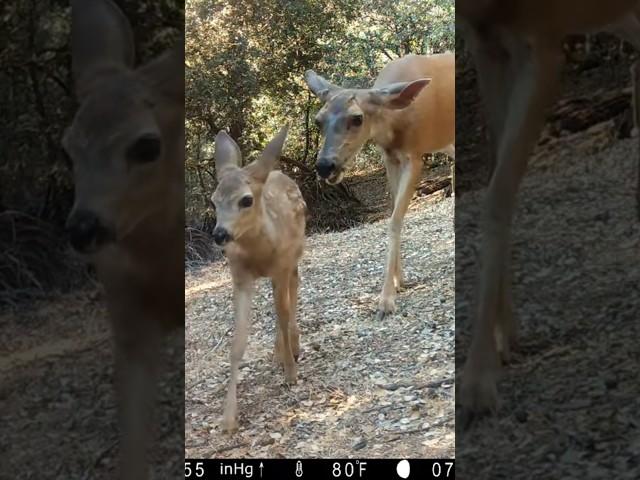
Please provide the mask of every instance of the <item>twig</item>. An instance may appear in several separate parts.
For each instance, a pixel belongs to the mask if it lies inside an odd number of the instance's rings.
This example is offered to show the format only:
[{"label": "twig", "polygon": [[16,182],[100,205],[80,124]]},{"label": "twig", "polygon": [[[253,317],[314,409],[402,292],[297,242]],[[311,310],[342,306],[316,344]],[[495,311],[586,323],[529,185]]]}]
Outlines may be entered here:
[{"label": "twig", "polygon": [[398,434],[398,436],[387,441],[387,443],[396,441],[400,439],[403,435],[410,434],[419,433],[434,429],[448,422],[452,419],[450,415],[433,424],[422,428],[410,430],[402,431],[396,431],[392,433]]},{"label": "twig", "polygon": [[208,457],[212,457],[216,454],[222,453],[227,451],[232,450],[243,447],[249,446],[249,442],[242,442],[240,443],[234,444],[223,447],[221,447],[215,450],[212,450],[209,455],[206,456]]},{"label": "twig", "polygon": [[385,385],[380,385],[380,387],[386,390],[394,391],[400,388],[405,388],[412,387],[416,389],[434,388],[439,387],[443,384],[449,382],[453,383],[453,378],[446,378],[439,380],[422,384],[414,384],[407,382],[401,382],[393,383]]},{"label": "twig", "polygon": [[222,343],[225,339],[227,335],[232,329],[234,327],[229,327],[226,331],[222,336],[218,342],[214,347],[212,350],[212,352],[216,351],[217,349]]}]

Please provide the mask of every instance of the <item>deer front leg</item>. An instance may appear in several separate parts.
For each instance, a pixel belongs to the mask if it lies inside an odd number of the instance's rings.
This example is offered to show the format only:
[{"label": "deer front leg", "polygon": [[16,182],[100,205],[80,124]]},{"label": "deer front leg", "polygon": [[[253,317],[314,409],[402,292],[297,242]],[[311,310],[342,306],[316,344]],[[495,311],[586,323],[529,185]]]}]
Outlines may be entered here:
[{"label": "deer front leg", "polygon": [[[390,152],[383,151],[383,160],[385,165],[387,177],[389,185],[392,207],[395,207],[401,176],[401,171],[400,160],[397,155]],[[395,269],[393,272],[393,282],[397,293],[405,286],[401,260],[400,249],[397,249],[395,261]]]},{"label": "deer front leg", "polygon": [[463,373],[461,399],[466,416],[465,427],[475,415],[494,410],[497,404],[496,378],[499,364],[496,336],[501,337],[506,341],[515,329],[511,315],[510,281],[508,273],[509,264],[510,226],[519,185],[525,172],[528,158],[542,130],[546,111],[556,96],[562,59],[561,53],[555,44],[544,45],[534,44],[529,54],[522,58],[512,91],[505,128],[499,146],[496,169],[486,194],[483,227],[482,268],[479,293],[479,308],[474,327],[472,343]]},{"label": "deer front leg", "polygon": [[145,329],[140,326],[139,318],[128,318],[114,325],[116,390],[121,431],[120,458],[121,478],[128,480],[144,480],[149,478],[149,466],[147,460],[147,448],[151,437],[152,415],[154,407],[161,334],[151,322]]},{"label": "deer front leg", "polygon": [[237,429],[237,387],[239,371],[239,366],[244,354],[247,345],[249,320],[254,289],[252,281],[246,281],[238,282],[234,281],[234,287],[235,329],[230,355],[231,371],[229,383],[221,426],[223,431],[230,432]]},{"label": "deer front leg", "polygon": [[293,354],[290,330],[292,324],[291,319],[291,299],[290,295],[291,273],[287,272],[274,277],[273,281],[274,297],[278,324],[276,346],[276,358],[283,364],[286,382],[294,385],[297,381],[297,369]]},{"label": "deer front leg", "polygon": [[408,157],[403,158],[403,163],[401,167],[398,188],[390,223],[388,254],[384,277],[384,282],[378,309],[377,318],[381,321],[385,316],[394,312],[398,278],[401,274],[400,261],[400,248],[403,220],[412,197],[415,192],[415,186],[422,164],[418,156]]}]

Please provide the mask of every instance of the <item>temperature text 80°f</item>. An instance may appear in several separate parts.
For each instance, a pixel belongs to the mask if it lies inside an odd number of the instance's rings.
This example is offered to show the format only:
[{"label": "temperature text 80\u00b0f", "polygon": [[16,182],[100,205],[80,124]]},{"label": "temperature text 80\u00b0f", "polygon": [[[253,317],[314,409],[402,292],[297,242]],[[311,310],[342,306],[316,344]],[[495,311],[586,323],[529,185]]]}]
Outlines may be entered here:
[{"label": "temperature text 80\u00b0f", "polygon": [[353,461],[355,462],[345,462],[342,464],[339,462],[334,462],[332,465],[332,474],[334,478],[353,478],[354,476],[357,478],[361,478],[366,470],[366,462],[362,462],[358,460]]}]

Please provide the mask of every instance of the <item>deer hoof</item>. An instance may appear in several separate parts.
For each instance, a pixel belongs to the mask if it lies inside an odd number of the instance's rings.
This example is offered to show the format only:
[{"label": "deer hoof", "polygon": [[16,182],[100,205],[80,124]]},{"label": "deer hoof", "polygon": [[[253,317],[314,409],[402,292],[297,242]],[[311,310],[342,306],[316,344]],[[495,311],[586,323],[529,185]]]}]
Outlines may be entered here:
[{"label": "deer hoof", "polygon": [[295,363],[290,367],[288,369],[285,365],[285,377],[287,384],[291,385],[295,385],[297,382],[297,367]]},{"label": "deer hoof", "polygon": [[223,432],[230,433],[234,432],[238,430],[238,424],[237,419],[233,416],[224,416],[221,422],[221,427]]},{"label": "deer hoof", "polygon": [[463,430],[467,430],[470,426],[478,420],[488,415],[492,414],[497,410],[498,398],[497,389],[495,379],[492,374],[483,374],[479,376],[467,375],[463,379],[461,392],[462,410],[461,422]]},{"label": "deer hoof", "polygon": [[381,299],[376,316],[377,320],[382,320],[386,317],[392,315],[396,309],[395,304],[395,300],[392,298]]}]

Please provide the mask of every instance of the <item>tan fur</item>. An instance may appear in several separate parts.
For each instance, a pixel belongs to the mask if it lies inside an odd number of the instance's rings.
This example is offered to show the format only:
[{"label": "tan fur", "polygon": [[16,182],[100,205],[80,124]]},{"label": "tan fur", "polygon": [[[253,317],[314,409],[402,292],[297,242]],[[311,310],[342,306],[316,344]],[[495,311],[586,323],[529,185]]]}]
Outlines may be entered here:
[{"label": "tan fur", "polygon": [[[110,0],[89,1],[72,1],[72,54],[74,77],[79,109],[62,142],[74,162],[75,202],[69,220],[79,211],[88,211],[115,228],[115,241],[88,256],[87,260],[95,264],[98,276],[104,287],[115,343],[118,412],[121,420],[121,478],[140,480],[149,477],[146,461],[147,434],[151,424],[150,412],[155,398],[153,394],[161,338],[167,331],[184,325],[184,254],[183,239],[184,217],[184,110],[183,45],[141,67],[134,69],[132,35],[126,18]],[[125,148],[141,133],[154,131],[162,138],[162,154],[152,164],[130,165],[124,157]]]},{"label": "tan fur", "polygon": [[[297,369],[295,361],[299,354],[299,330],[296,319],[298,284],[298,263],[303,253],[305,230],[306,205],[296,183],[280,171],[273,171],[286,136],[286,127],[266,148],[260,159],[244,168],[240,168],[241,161],[239,149],[233,140],[222,131],[216,138],[216,168],[218,172],[219,184],[212,197],[217,213],[217,229],[224,229],[234,238],[224,248],[230,267],[233,282],[235,313],[235,330],[231,354],[231,374],[222,422],[223,431],[237,430],[237,399],[236,395],[239,365],[247,343],[250,308],[256,279],[268,276],[272,281],[277,318],[274,358],[284,366],[285,376],[288,383],[296,383]],[[239,199],[248,195],[253,198],[252,207],[238,208]]]},{"label": "tan fur", "polygon": [[[380,148],[387,172],[393,207],[390,226],[390,241],[382,291],[378,307],[378,318],[394,312],[396,292],[404,285],[400,251],[402,223],[421,171],[423,154],[443,151],[454,159],[455,153],[455,63],[453,53],[426,56],[411,55],[392,61],[383,68],[371,89],[344,89],[332,84],[312,71],[307,72],[305,78],[310,89],[325,103],[316,118],[326,138],[318,157],[317,168],[328,161],[335,163],[335,168],[327,180],[330,184],[342,181],[344,173],[366,141],[371,140]],[[362,114],[363,122],[361,127],[350,125],[349,118]],[[406,92],[419,92],[415,96]]]},{"label": "tan fur", "polygon": [[516,341],[517,325],[513,315],[510,270],[510,225],[519,185],[525,172],[528,158],[542,130],[546,113],[558,93],[560,72],[563,62],[562,42],[566,35],[604,29],[623,35],[635,45],[640,46],[640,29],[634,28],[637,23],[636,15],[638,0],[565,0],[458,0],[456,4],[457,12],[467,30],[467,40],[476,64],[479,86],[486,110],[488,127],[494,143],[495,169],[486,193],[483,226],[482,268],[477,310],[472,342],[463,374],[461,400],[468,421],[478,414],[494,410],[497,405],[496,379],[501,359],[506,362]]}]

